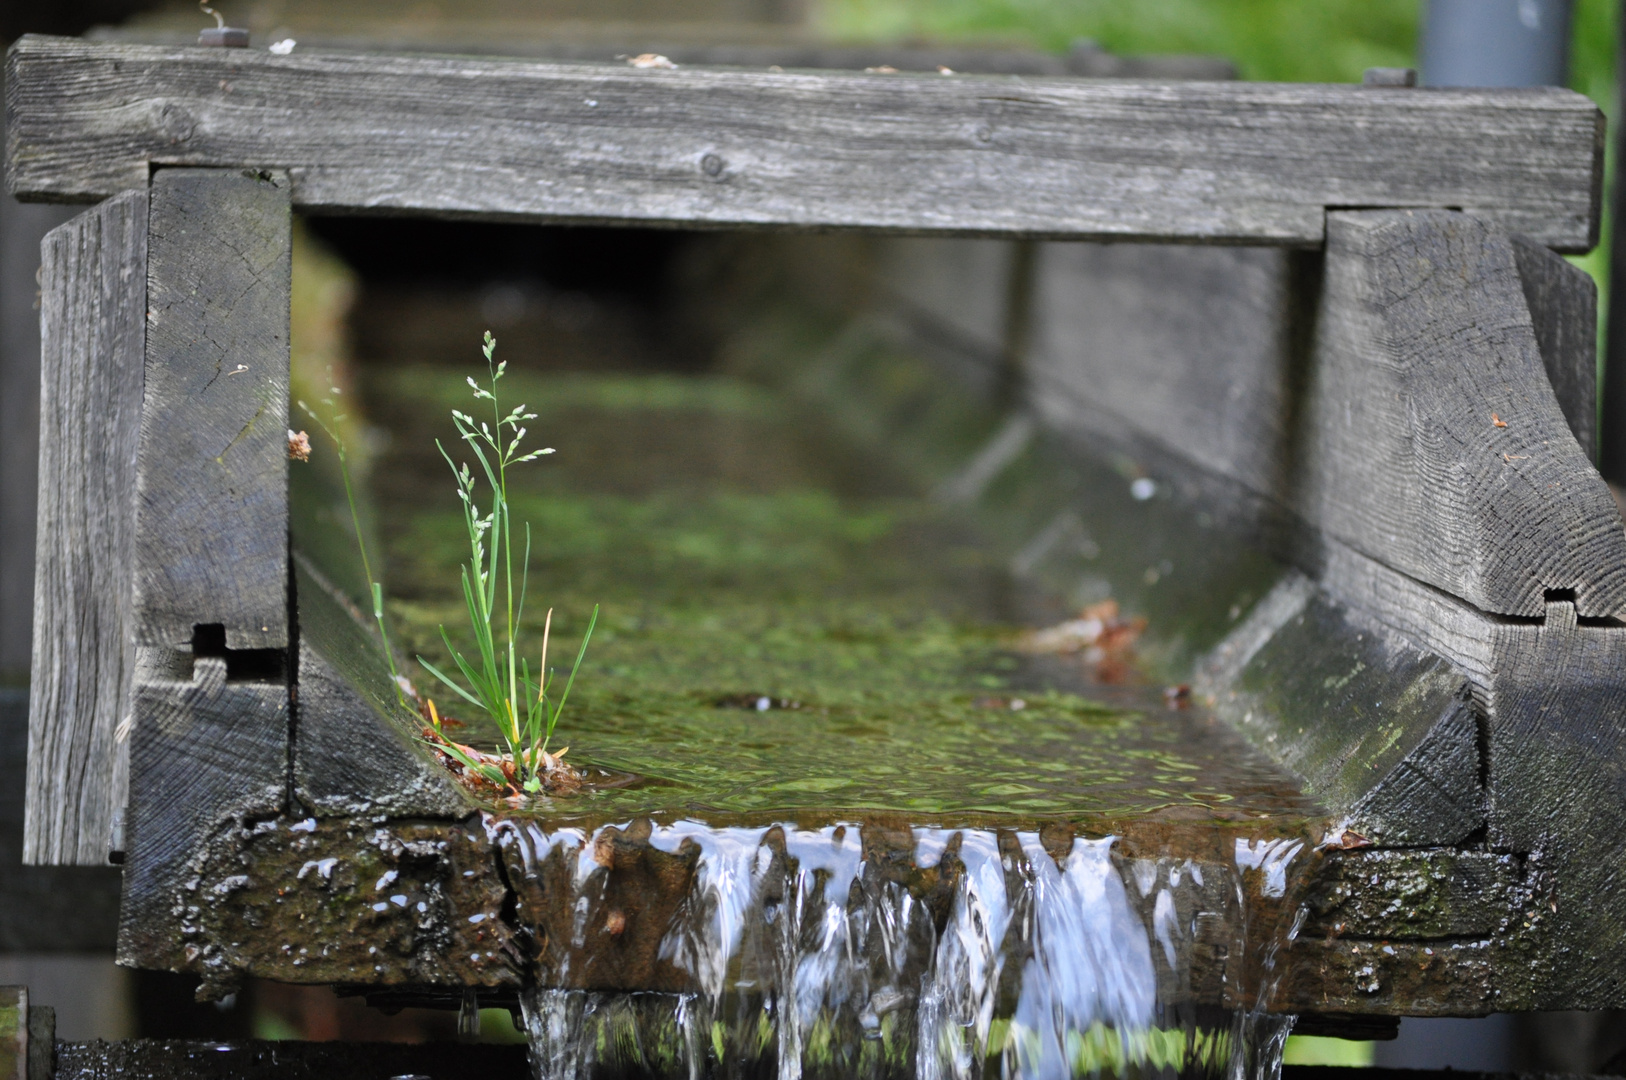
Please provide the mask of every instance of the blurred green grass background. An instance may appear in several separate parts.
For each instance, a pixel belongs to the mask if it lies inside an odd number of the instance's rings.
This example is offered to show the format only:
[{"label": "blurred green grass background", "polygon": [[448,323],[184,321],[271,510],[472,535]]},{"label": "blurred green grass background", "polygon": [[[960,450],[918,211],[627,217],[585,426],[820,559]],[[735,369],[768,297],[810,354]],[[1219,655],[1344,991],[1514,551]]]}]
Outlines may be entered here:
[{"label": "blurred green grass background", "polygon": [[[1060,52],[1080,37],[1094,40],[1107,51],[1126,55],[1156,53],[1200,53],[1227,57],[1237,65],[1241,79],[1310,82],[1359,82],[1365,67],[1415,67],[1423,0],[822,0],[812,16],[821,30],[835,38],[851,40],[995,40]],[[1576,0],[1573,15],[1569,86],[1591,98],[1612,119],[1607,173],[1613,179],[1615,89],[1614,50],[1618,0]],[[1600,245],[1591,253],[1571,260],[1594,276],[1600,291],[1600,320],[1606,308],[1610,219],[1606,212]]]}]

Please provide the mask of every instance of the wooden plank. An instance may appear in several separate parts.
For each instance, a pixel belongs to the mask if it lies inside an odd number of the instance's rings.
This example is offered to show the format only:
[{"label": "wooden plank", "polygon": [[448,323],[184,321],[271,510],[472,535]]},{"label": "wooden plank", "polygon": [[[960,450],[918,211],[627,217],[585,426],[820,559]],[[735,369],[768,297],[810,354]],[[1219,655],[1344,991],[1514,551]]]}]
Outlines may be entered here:
[{"label": "wooden plank", "polygon": [[1121,443],[1148,441],[1264,496],[1286,503],[1289,447],[1294,416],[1294,365],[1289,343],[1294,314],[1294,269],[1308,254],[1257,248],[1194,249],[1186,245],[1101,245],[1041,244],[1030,352],[1025,366],[1033,408],[1054,428],[1086,438],[1110,437]]},{"label": "wooden plank", "polygon": [[8,868],[0,877],[0,954],[111,953],[114,945],[120,894],[120,872],[117,866],[26,866],[22,859],[26,785],[28,689],[0,688],[0,865]]},{"label": "wooden plank", "polygon": [[21,685],[30,666],[34,573],[40,370],[39,310],[41,247],[44,236],[76,215],[77,208],[66,206],[25,206],[8,197],[0,197],[0,676]]},{"label": "wooden plank", "polygon": [[1471,210],[1559,250],[1586,250],[1596,241],[1603,118],[1586,98],[1561,89],[1419,91],[1279,84],[1100,82],[1009,77],[632,69],[620,66],[306,52],[280,57],[257,51],[104,44],[26,36],[9,52],[10,188],[28,199],[86,199],[144,182],[150,163],[287,168],[298,206],[580,221],[685,223],[712,226],[848,227],[959,234],[1320,244],[1328,206],[1455,206]]},{"label": "wooden plank", "polygon": [[1520,235],[1510,238],[1544,366],[1562,411],[1574,435],[1589,460],[1597,461],[1597,288],[1591,275],[1534,241]]},{"label": "wooden plank", "polygon": [[238,171],[177,169],[160,171],[153,179],[149,250],[146,385],[139,459],[136,580],[137,644],[189,650],[197,625],[221,625],[229,650],[284,648],[287,644],[287,444],[291,217],[287,177]]},{"label": "wooden plank", "polygon": [[1570,431],[1546,374],[1510,242],[1490,222],[1450,211],[1355,211],[1329,214],[1325,280],[1303,419],[1304,443],[1295,500],[1299,515],[1326,534],[1409,576],[1494,614],[1541,618],[1549,596],[1564,592],[1584,618],[1626,615],[1626,531],[1612,497]]},{"label": "wooden plank", "polygon": [[148,199],[145,190],[120,195],[48,234],[42,249],[41,453],[24,861],[31,864],[106,865],[115,814],[124,806],[128,780],[127,749],[114,734],[130,708],[133,550],[137,443],[142,405],[145,329]]}]

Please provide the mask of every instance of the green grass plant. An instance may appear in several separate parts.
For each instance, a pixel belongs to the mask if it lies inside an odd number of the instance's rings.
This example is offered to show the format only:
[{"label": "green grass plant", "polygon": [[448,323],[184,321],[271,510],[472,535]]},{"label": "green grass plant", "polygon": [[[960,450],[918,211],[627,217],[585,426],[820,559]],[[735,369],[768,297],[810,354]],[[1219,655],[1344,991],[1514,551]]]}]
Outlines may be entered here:
[{"label": "green grass plant", "polygon": [[[508,470],[554,452],[551,448],[525,450],[521,445],[527,433],[525,422],[537,418],[524,403],[504,413],[498,396],[507,363],[494,361],[496,342],[488,330],[483,345],[489,380],[483,385],[472,377],[466,379],[476,401],[489,404],[490,421],[453,409],[452,416],[458,432],[479,465],[459,464],[437,439],[437,446],[455,476],[470,555],[461,572],[462,594],[477,654],[473,662],[455,647],[443,624],[439,635],[462,678],[453,677],[420,656],[419,663],[449,689],[486,714],[502,734],[515,774],[511,777],[488,759],[478,758],[449,740],[437,745],[471,771],[500,787],[512,782],[531,794],[540,792],[555,761],[546,750],[572,689],[599,613],[596,605],[562,690],[555,700],[547,660],[551,608],[544,622],[538,666],[534,677],[518,640],[526,597],[531,549],[530,524],[524,525],[524,545],[516,574]],[[478,496],[482,477],[489,489],[484,513]]]},{"label": "green grass plant", "polygon": [[330,367],[327,372],[329,387],[327,396],[320,399],[325,415],[300,400],[296,403],[324,432],[335,445],[344,489],[363,569],[371,596],[374,619],[378,627],[394,690],[398,701],[404,707],[410,708],[406,701],[404,681],[398,672],[385,621],[382,584],[374,578],[355,496],[346,443],[340,432],[348,415],[339,411],[340,388],[335,384]]}]

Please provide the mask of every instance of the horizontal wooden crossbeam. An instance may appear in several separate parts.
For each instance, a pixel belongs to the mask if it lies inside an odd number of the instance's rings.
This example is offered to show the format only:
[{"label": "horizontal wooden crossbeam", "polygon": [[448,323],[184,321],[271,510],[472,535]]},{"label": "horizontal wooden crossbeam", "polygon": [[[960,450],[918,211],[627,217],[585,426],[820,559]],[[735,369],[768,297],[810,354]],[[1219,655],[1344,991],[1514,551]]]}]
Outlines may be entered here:
[{"label": "horizontal wooden crossbeam", "polygon": [[146,184],[152,165],[286,168],[296,205],[319,210],[726,227],[860,228],[943,234],[1320,245],[1328,208],[1433,207],[1468,210],[1564,252],[1589,249],[1597,239],[1604,119],[1586,97],[1561,89],[1474,91],[1251,83],[1166,83],[1017,77],[676,68],[640,70],[614,65],[298,51],[286,57],[252,50],[107,44],[29,35],[7,57],[8,183],[19,199],[88,202]]}]

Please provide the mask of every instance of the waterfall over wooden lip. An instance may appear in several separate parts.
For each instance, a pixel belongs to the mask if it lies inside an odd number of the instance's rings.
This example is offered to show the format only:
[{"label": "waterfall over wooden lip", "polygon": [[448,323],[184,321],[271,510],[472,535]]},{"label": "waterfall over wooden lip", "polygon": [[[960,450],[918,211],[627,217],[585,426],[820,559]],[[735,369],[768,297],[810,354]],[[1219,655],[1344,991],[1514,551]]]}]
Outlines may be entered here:
[{"label": "waterfall over wooden lip", "polygon": [[[712,827],[694,820],[547,831],[540,824],[487,819],[520,900],[515,914],[532,939],[539,981],[521,999],[538,1080],[571,1080],[632,1070],[642,1075],[913,1076],[926,1080],[1114,1074],[1243,1075],[1272,1069],[1287,1022],[1254,1008],[1268,990],[1275,947],[1292,926],[1291,905],[1281,903],[1303,844],[1237,840],[1237,851],[1269,851],[1271,867],[1169,854],[1125,855],[1117,840],[1035,831],[915,827],[849,821],[809,829],[790,824]],[[1200,1000],[1218,957],[1230,1001]],[[626,888],[629,881],[665,883],[665,896]]]}]

